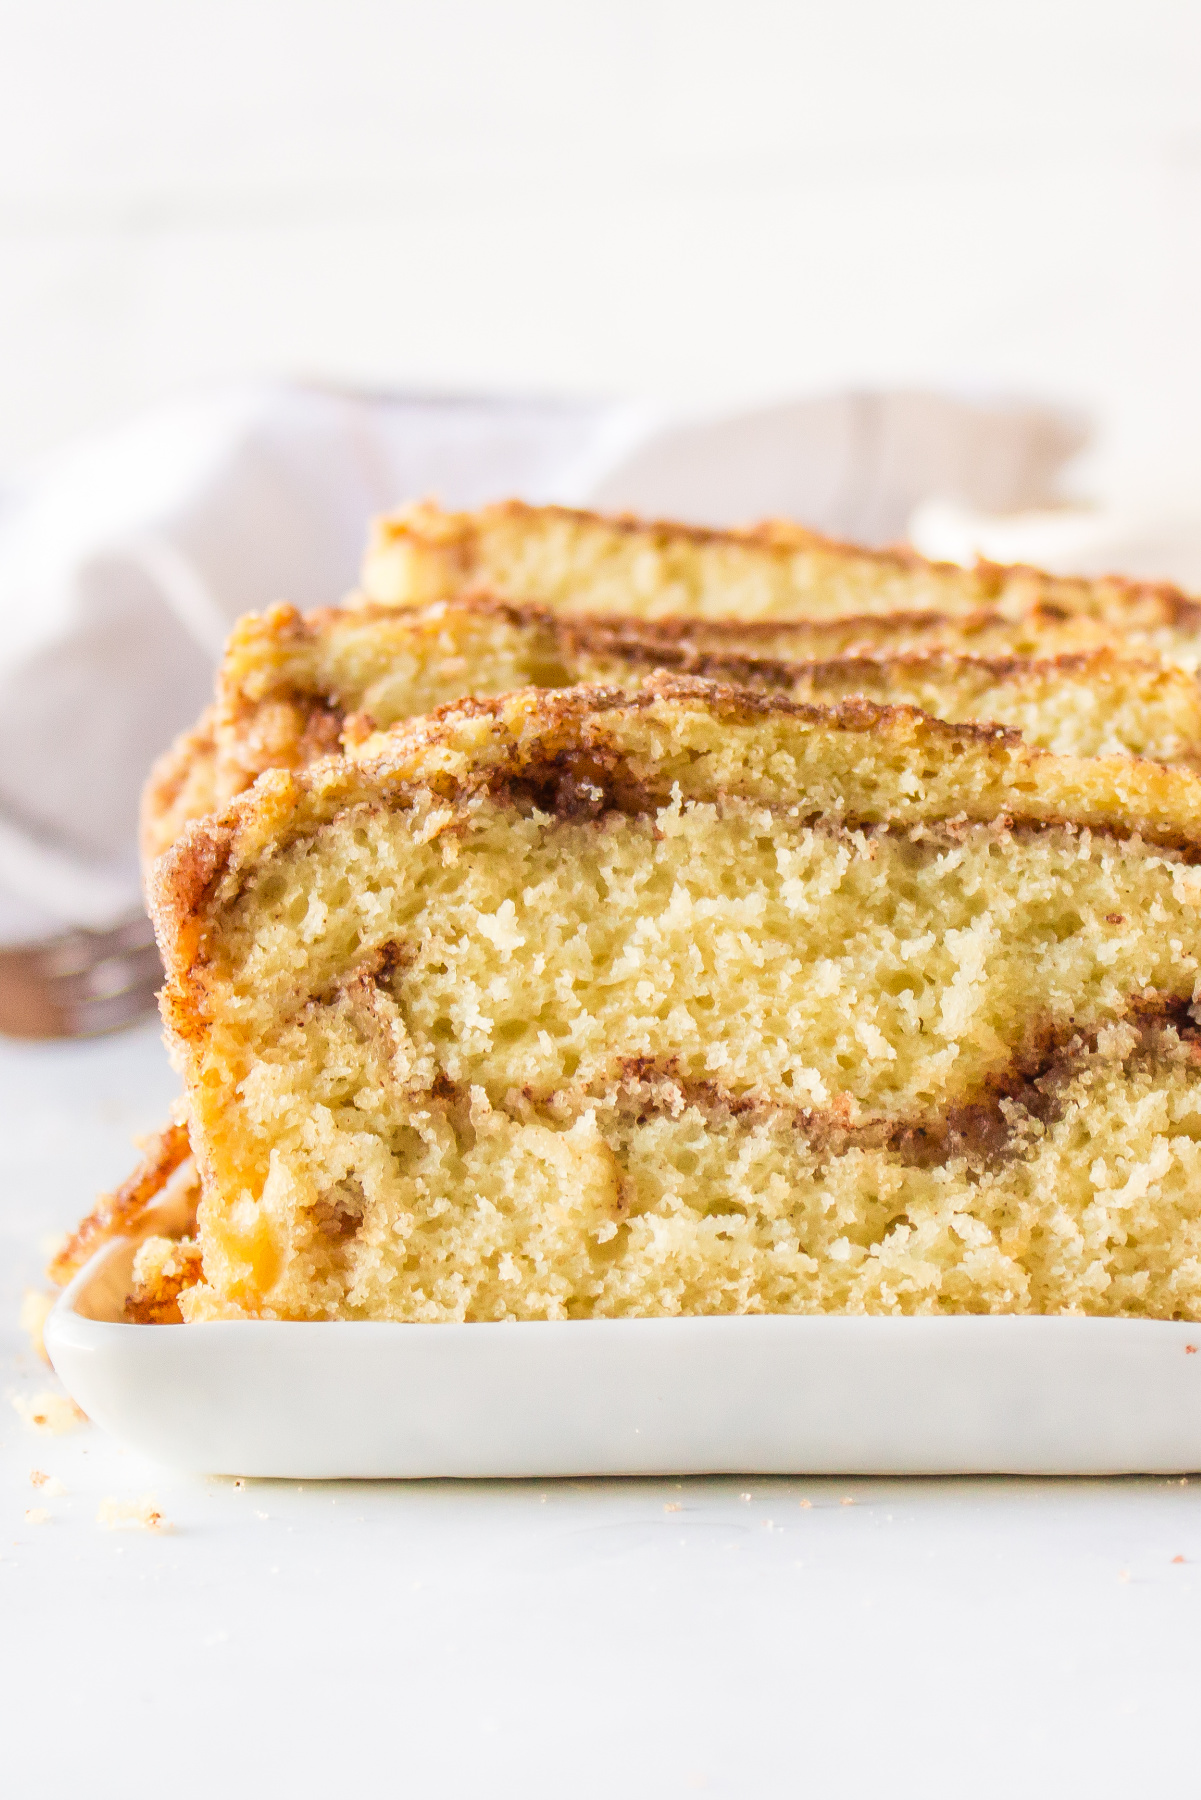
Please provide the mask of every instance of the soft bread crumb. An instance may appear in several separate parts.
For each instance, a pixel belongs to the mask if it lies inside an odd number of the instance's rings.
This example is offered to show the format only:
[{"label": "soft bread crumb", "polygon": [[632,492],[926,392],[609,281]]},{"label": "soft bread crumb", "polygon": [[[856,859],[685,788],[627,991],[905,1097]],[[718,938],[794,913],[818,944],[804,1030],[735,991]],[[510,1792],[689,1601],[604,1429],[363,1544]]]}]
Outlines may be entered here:
[{"label": "soft bread crumb", "polygon": [[41,1525],[50,1521],[51,1516],[48,1510],[44,1508],[36,1507],[25,1510],[24,1517],[26,1524]]},{"label": "soft bread crumb", "polygon": [[1182,593],[1164,584],[1050,575],[1028,567],[980,563],[971,568],[929,562],[908,549],[871,550],[822,537],[790,521],[773,520],[748,530],[717,530],[510,501],[452,514],[425,500],[376,521],[362,571],[362,594],[370,601],[408,607],[482,588],[503,597],[545,603],[561,613],[639,615],[646,618],[835,619],[841,616],[933,610],[962,617],[991,608],[1010,618],[1033,605],[1131,627],[1154,623],[1195,629],[1196,607]]},{"label": "soft bread crumb", "polygon": [[101,1503],[97,1516],[97,1524],[107,1529],[138,1529],[163,1533],[171,1528],[158,1508],[155,1494],[149,1494],[136,1501],[122,1502],[113,1497],[106,1497]]},{"label": "soft bread crumb", "polygon": [[470,702],[295,775],[274,770],[218,820],[193,830],[155,869],[157,923],[169,974],[163,1009],[188,1084],[193,1140],[207,1182],[199,1233],[205,1281],[179,1297],[184,1318],[231,1316],[469,1320],[772,1312],[1079,1312],[1201,1317],[1201,1040],[1189,1009],[1201,966],[1201,787],[1196,776],[1129,759],[1075,760],[1036,753],[1004,730],[947,726],[917,712],[851,703],[835,712],[658,676],[636,696],[594,687]]},{"label": "soft bread crumb", "polygon": [[269,1314],[255,1315],[236,1303],[219,1295],[204,1281],[180,1292],[178,1303],[183,1322],[190,1324],[249,1318],[255,1316],[270,1316]]},{"label": "soft bread crumb", "polygon": [[59,1477],[51,1476],[40,1470],[31,1470],[30,1482],[33,1487],[39,1490],[47,1497],[60,1497],[66,1494],[67,1490]]},{"label": "soft bread crumb", "polygon": [[[360,745],[372,732],[468,696],[498,695],[529,686],[550,689],[600,682],[635,691],[657,670],[687,673],[829,706],[856,694],[886,704],[910,704],[950,721],[989,720],[1014,727],[1031,743],[1071,755],[1130,754],[1194,767],[1201,761],[1201,691],[1186,669],[1170,665],[1153,645],[1114,633],[1112,643],[1061,642],[1064,624],[1041,623],[1027,646],[1028,628],[1010,624],[1008,642],[961,621],[958,640],[946,641],[951,620],[918,614],[833,627],[802,620],[766,628],[719,621],[664,624],[632,619],[563,619],[549,610],[474,597],[399,612],[381,607],[325,609],[305,617],[282,605],[243,619],[232,634],[217,679],[218,700],[203,731],[187,733],[160,761],[144,796],[142,834],[147,862],[175,841],[188,821],[217,811],[269,768],[301,768],[333,750]],[[188,763],[202,778],[179,783]]]},{"label": "soft bread crumb", "polygon": [[54,1391],[45,1391],[30,1397],[19,1395],[12,1397],[14,1409],[30,1429],[49,1435],[60,1435],[87,1421],[86,1414],[65,1394]]},{"label": "soft bread crumb", "polygon": [[202,1274],[200,1251],[193,1238],[175,1239],[153,1235],[140,1245],[134,1260],[130,1292],[126,1302],[124,1316],[129,1322],[163,1324],[180,1322],[182,1317],[179,1302],[181,1294],[201,1280]]},{"label": "soft bread crumb", "polygon": [[29,1289],[23,1296],[20,1313],[20,1325],[28,1334],[32,1347],[41,1360],[48,1363],[49,1358],[45,1347],[43,1333],[45,1323],[55,1303],[55,1296],[43,1291]]}]

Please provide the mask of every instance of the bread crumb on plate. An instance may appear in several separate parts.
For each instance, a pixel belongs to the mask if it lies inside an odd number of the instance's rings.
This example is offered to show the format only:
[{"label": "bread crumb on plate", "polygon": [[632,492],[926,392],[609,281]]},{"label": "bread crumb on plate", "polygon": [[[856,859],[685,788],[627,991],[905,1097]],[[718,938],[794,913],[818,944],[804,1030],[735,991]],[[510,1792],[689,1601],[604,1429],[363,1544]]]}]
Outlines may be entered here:
[{"label": "bread crumb on plate", "polygon": [[13,1396],[12,1405],[29,1429],[49,1435],[60,1435],[86,1422],[86,1414],[65,1394],[53,1391],[44,1391],[30,1397],[21,1395]]},{"label": "bread crumb on plate", "polygon": [[157,1505],[156,1495],[150,1494],[138,1500],[123,1502],[111,1496],[102,1500],[97,1516],[97,1524],[109,1530],[128,1529],[139,1529],[154,1532],[163,1532],[171,1529]]}]

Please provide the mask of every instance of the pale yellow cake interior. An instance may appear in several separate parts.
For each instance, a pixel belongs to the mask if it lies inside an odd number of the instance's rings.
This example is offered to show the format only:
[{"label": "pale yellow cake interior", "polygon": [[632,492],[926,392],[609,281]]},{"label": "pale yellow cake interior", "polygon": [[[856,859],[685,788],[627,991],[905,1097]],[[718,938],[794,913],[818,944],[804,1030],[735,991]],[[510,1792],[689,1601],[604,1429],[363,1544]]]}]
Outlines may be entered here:
[{"label": "pale yellow cake interior", "polygon": [[1195,634],[1198,608],[1169,587],[1105,577],[1091,580],[1050,575],[1034,569],[981,564],[969,569],[929,562],[909,550],[877,551],[829,540],[790,522],[776,521],[748,531],[704,531],[677,524],[508,502],[465,513],[447,512],[430,503],[411,505],[376,523],[362,570],[362,592],[368,601],[412,606],[477,588],[512,600],[540,602],[567,613],[753,620],[819,619],[932,611],[960,615],[992,610],[1016,619],[1035,604],[1132,627],[1183,625]]},{"label": "pale yellow cake interior", "polygon": [[1141,763],[1072,763],[986,733],[937,726],[919,714],[768,708],[715,688],[659,681],[638,700],[585,692],[519,696],[367,741],[349,762],[268,777],[217,826],[195,829],[159,866],[156,895],[169,979],[164,1011],[185,1073],[192,1138],[205,1188],[198,1219],[206,1282],[181,1296],[185,1317],[243,1309],[277,1316],[501,1319],[747,1311],[1081,1310],[1193,1317],[1201,1310],[1200,1088],[1190,1015],[1201,947],[1201,781]]},{"label": "pale yellow cake interior", "polygon": [[144,806],[144,849],[167,976],[163,1017],[182,1074],[200,1194],[194,1242],[150,1241],[138,1259],[136,1317],[489,1320],[754,1312],[1067,1311],[1201,1319],[1201,967],[1200,609],[1168,587],[946,564],[832,543],[791,525],[723,533],[512,504],[459,515],[415,506],[378,525],[356,604],[304,618],[286,607],[240,622],[222,663],[214,707],[159,765]]},{"label": "pale yellow cake interior", "polygon": [[[1201,689],[1192,675],[1145,650],[1098,648],[1057,655],[990,657],[935,647],[898,651],[887,637],[880,647],[827,657],[766,655],[763,633],[729,624],[694,629],[689,637],[626,620],[609,625],[561,620],[547,611],[479,601],[441,602],[409,611],[374,608],[331,610],[306,618],[283,606],[239,622],[219,671],[217,705],[163,759],[146,793],[142,836],[147,861],[163,851],[188,820],[216,809],[271,767],[295,768],[340,746],[348,716],[358,731],[423,714],[467,694],[494,695],[531,685],[555,688],[599,680],[635,690],[659,668],[694,670],[714,679],[829,705],[859,693],[882,703],[908,703],[949,721],[990,720],[1013,726],[1032,744],[1077,756],[1130,754],[1193,767],[1201,758]],[[820,649],[822,633],[805,627],[775,628],[769,640],[776,649]]]}]

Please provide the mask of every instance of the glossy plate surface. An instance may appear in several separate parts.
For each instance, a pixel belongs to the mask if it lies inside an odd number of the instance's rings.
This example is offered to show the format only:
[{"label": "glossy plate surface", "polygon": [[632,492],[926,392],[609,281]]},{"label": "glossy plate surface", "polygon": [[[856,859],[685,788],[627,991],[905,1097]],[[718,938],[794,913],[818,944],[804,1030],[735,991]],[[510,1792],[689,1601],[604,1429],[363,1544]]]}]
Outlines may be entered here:
[{"label": "glossy plate surface", "polygon": [[453,1325],[231,1321],[186,1327],[119,1323],[135,1246],[119,1240],[104,1247],[65,1291],[46,1326],[47,1348],[68,1391],[96,1423],[125,1443],[176,1467],[212,1474],[303,1477],[499,1477],[688,1473],[1185,1473],[1201,1468],[1201,1325],[1071,1317],[739,1317]]}]

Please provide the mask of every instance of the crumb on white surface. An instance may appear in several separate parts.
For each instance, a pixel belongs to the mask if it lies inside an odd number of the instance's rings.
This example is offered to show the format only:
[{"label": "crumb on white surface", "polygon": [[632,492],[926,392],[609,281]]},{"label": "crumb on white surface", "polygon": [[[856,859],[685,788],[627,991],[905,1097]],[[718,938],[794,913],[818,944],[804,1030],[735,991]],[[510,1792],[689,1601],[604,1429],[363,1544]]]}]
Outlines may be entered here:
[{"label": "crumb on white surface", "polygon": [[807,1498],[802,1498],[799,1503],[799,1507],[802,1509],[811,1509],[813,1502]]},{"label": "crumb on white surface", "polygon": [[107,1529],[138,1529],[161,1533],[171,1528],[158,1508],[156,1496],[151,1494],[134,1501],[122,1502],[111,1496],[102,1501],[97,1514],[97,1524]]},{"label": "crumb on white surface", "polygon": [[40,1490],[47,1497],[62,1497],[67,1491],[63,1483],[58,1477],[50,1475],[38,1469],[30,1471],[30,1482],[33,1487]]},{"label": "crumb on white surface", "polygon": [[30,1429],[49,1435],[60,1435],[87,1421],[86,1416],[65,1393],[49,1390],[30,1396],[14,1395],[12,1403],[19,1416]]},{"label": "crumb on white surface", "polygon": [[682,1504],[678,1502],[669,1502],[663,1504],[663,1509],[665,1513],[670,1513],[682,1511]]},{"label": "crumb on white surface", "polygon": [[36,1507],[25,1510],[24,1517],[26,1523],[34,1525],[41,1525],[50,1521],[51,1516],[47,1508]]},{"label": "crumb on white surface", "polygon": [[27,1333],[34,1351],[45,1362],[50,1362],[45,1347],[43,1333],[45,1323],[57,1299],[53,1294],[29,1288],[23,1295],[19,1317],[20,1325]]},{"label": "crumb on white surface", "polygon": [[845,1506],[851,1506],[855,1504],[853,1497],[849,1496],[845,1496],[840,1501],[840,1505]]}]

